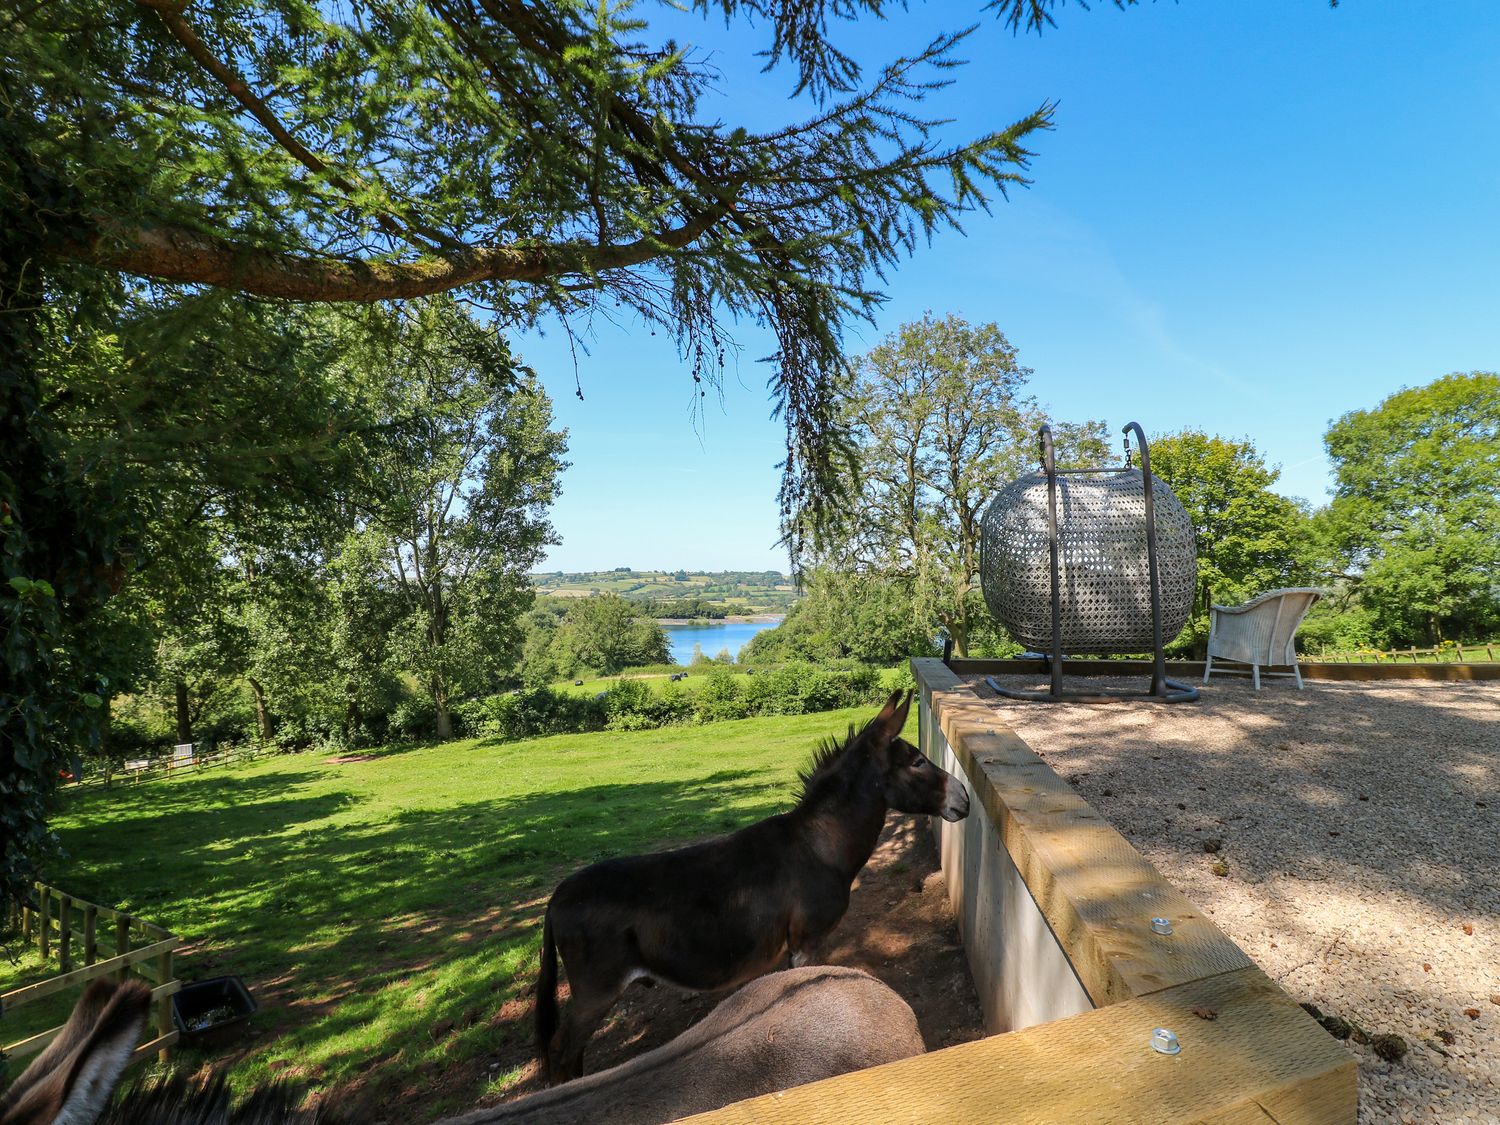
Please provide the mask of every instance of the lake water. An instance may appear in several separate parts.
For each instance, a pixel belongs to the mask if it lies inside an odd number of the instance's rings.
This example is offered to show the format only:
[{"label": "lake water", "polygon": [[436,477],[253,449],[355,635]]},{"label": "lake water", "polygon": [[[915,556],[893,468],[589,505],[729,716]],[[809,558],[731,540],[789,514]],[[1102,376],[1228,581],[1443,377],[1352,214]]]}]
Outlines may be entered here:
[{"label": "lake water", "polygon": [[698,624],[662,624],[668,639],[671,659],[675,664],[688,665],[693,658],[695,645],[699,645],[706,656],[711,658],[726,647],[734,657],[752,637],[762,630],[773,628],[780,623],[779,619],[771,622],[713,622]]}]

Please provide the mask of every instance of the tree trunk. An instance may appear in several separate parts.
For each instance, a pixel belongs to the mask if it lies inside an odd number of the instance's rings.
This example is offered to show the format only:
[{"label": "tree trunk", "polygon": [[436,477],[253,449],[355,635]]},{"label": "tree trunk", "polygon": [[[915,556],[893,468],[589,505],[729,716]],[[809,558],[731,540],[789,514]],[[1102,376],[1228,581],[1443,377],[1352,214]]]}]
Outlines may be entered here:
[{"label": "tree trunk", "polygon": [[359,737],[359,732],[362,721],[362,714],[358,694],[357,685],[351,683],[347,688],[346,699],[346,713],[344,723],[344,738],[351,746],[356,744]]},{"label": "tree trunk", "polygon": [[192,743],[192,723],[189,705],[189,689],[185,681],[179,679],[175,685],[176,734],[178,744]]},{"label": "tree trunk", "polygon": [[958,616],[943,623],[953,644],[953,655],[957,658],[967,658],[968,632],[966,615],[961,612]]},{"label": "tree trunk", "polygon": [[247,681],[251,687],[254,696],[258,734],[261,741],[269,741],[272,736],[272,719],[267,707],[265,694],[263,686],[255,677],[246,676]]},{"label": "tree trunk", "polygon": [[450,741],[453,737],[452,721],[448,706],[448,694],[445,685],[440,677],[434,676],[431,682],[431,687],[436,713],[436,733],[439,741]]}]

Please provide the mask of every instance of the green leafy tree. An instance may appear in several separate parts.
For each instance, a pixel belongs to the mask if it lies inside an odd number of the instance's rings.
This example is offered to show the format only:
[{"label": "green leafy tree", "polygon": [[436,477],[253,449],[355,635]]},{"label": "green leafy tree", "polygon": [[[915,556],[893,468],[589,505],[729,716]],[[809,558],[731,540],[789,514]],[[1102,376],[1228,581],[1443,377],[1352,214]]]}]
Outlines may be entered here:
[{"label": "green leafy tree", "polygon": [[592,668],[605,675],[612,675],[627,667],[668,662],[669,650],[666,635],[658,623],[644,614],[640,606],[618,595],[607,593],[574,600],[564,617],[558,644],[570,655],[573,665]]},{"label": "green leafy tree", "polygon": [[[534,601],[528,575],[554,537],[546,516],[564,466],[565,434],[551,429],[551,404],[534,376],[517,368],[493,330],[477,324],[453,301],[440,300],[390,314],[387,333],[369,337],[367,362],[383,367],[381,414],[411,420],[412,433],[377,460],[382,502],[365,523],[392,578],[403,615],[390,640],[394,661],[428,690],[436,710],[438,738],[452,738],[450,702],[464,694],[491,690],[519,657],[520,617]],[[359,362],[357,351],[345,360]]]},{"label": "green leafy tree", "polygon": [[[998,489],[1037,465],[1037,432],[1049,416],[1024,389],[1032,371],[1019,364],[1016,351],[995,324],[974,326],[954,314],[940,319],[930,315],[906,325],[854,362],[852,377],[841,386],[840,409],[859,453],[846,484],[851,508],[822,560],[825,566],[901,577],[913,600],[914,620],[939,624],[952,636],[957,653],[965,654],[982,604],[975,598],[983,509]],[[1076,426],[1052,421],[1060,461],[1097,463],[1105,457],[1103,424],[1091,422]]]},{"label": "green leafy tree", "polygon": [[1374,615],[1387,643],[1437,642],[1447,636],[1480,634],[1500,624],[1500,440],[1500,374],[1476,372],[1451,374],[1422,387],[1401,390],[1372,409],[1347,412],[1331,426],[1324,440],[1335,470],[1336,492],[1323,518],[1326,532],[1363,607]]},{"label": "green leafy tree", "polygon": [[817,568],[804,576],[804,596],[775,629],[758,632],[741,652],[741,663],[783,662],[790,660],[822,661],[851,659],[864,663],[883,666],[899,663],[913,655],[935,655],[935,626],[924,613],[909,577],[875,572]]},{"label": "green leafy tree", "polygon": [[[328,314],[215,293],[140,292],[96,279],[96,284],[60,291],[45,309],[39,353],[46,407],[70,466],[80,475],[102,475],[117,482],[131,532],[113,572],[119,593],[94,631],[101,636],[120,625],[151,653],[152,671],[135,679],[135,687],[163,690],[175,715],[178,741],[192,741],[194,722],[246,671],[249,577],[258,563],[313,555],[349,521],[345,509],[359,484],[369,428],[354,381],[330,378],[325,367],[337,340]],[[113,673],[105,697],[129,685]],[[112,634],[106,647],[119,654],[126,642]],[[264,692],[256,687],[262,717],[266,717]]]},{"label": "green leafy tree", "polygon": [[329,605],[326,611],[328,654],[336,687],[342,698],[341,734],[348,744],[357,746],[385,735],[383,720],[398,690],[391,672],[390,639],[402,614],[401,600],[383,565],[382,546],[374,537],[350,533],[329,565],[322,591]]},{"label": "green leafy tree", "polygon": [[561,613],[539,605],[527,613],[522,621],[523,637],[520,663],[517,672],[522,685],[528,689],[544,687],[562,678],[570,670],[571,660],[562,650],[559,641]]},{"label": "green leafy tree", "polygon": [[1151,468],[1186,507],[1195,529],[1198,572],[1192,615],[1181,639],[1199,649],[1206,643],[1209,609],[1213,603],[1233,604],[1272,588],[1310,584],[1318,577],[1317,544],[1304,506],[1271,490],[1280,475],[1248,440],[1236,441],[1193,429],[1150,438]]}]

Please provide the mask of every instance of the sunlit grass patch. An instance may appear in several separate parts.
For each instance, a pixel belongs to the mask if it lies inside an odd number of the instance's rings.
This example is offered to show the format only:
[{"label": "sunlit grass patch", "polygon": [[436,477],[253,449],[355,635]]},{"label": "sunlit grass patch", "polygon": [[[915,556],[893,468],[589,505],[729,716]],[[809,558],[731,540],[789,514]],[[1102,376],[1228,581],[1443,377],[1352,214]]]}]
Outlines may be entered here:
[{"label": "sunlit grass patch", "polygon": [[[468,1062],[474,1081],[461,1092],[445,1086],[427,1110],[460,1108],[506,1085],[506,1074],[490,1073],[484,1060],[530,1039],[529,999],[546,899],[561,876],[598,858],[641,851],[733,829],[791,804],[796,774],[815,742],[873,714],[865,709],[633,732],[559,736],[509,743],[481,739],[417,748],[393,747],[348,763],[317,754],[267,758],[219,771],[76,795],[54,822],[68,855],[47,870],[48,881],[93,902],[125,908],[178,934],[187,942],[178,972],[189,980],[234,972],[244,977],[261,1005],[233,1058],[232,1080],[239,1087],[273,1077],[298,1079],[317,1089],[339,1087],[372,1104],[437,1089],[441,1076]],[[5,1014],[7,1041],[61,1021],[72,996],[50,1012],[40,1004]],[[0,959],[0,991],[37,975],[34,961],[13,967]],[[180,1063],[193,1068],[218,1058],[186,1049]]]}]

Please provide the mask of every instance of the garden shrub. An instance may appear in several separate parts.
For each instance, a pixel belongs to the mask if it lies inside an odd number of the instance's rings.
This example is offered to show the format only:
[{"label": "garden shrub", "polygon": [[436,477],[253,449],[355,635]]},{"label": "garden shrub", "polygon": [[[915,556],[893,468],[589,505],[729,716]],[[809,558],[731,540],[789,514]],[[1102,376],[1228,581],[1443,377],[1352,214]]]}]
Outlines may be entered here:
[{"label": "garden shrub", "polygon": [[683,721],[692,713],[691,704],[683,691],[674,684],[668,684],[661,693],[654,691],[648,682],[642,679],[622,679],[609,689],[603,702],[607,717],[606,724],[609,729],[620,730],[650,729]]},{"label": "garden shrub", "polygon": [[549,734],[586,732],[603,729],[607,718],[604,704],[597,700],[543,687],[521,690],[492,698],[491,704],[496,736],[506,741]]},{"label": "garden shrub", "polygon": [[460,701],[450,706],[450,711],[455,737],[475,737],[497,734],[499,730],[499,724],[491,698],[473,698]]},{"label": "garden shrub", "polygon": [[390,733],[396,740],[409,741],[435,738],[436,732],[436,708],[432,699],[425,695],[411,695],[404,699],[393,708],[389,722]]},{"label": "garden shrub", "polygon": [[696,691],[693,704],[695,718],[700,722],[710,722],[744,718],[750,713],[745,691],[740,687],[743,677],[736,677],[726,668],[715,668],[708,673],[702,686]]}]

